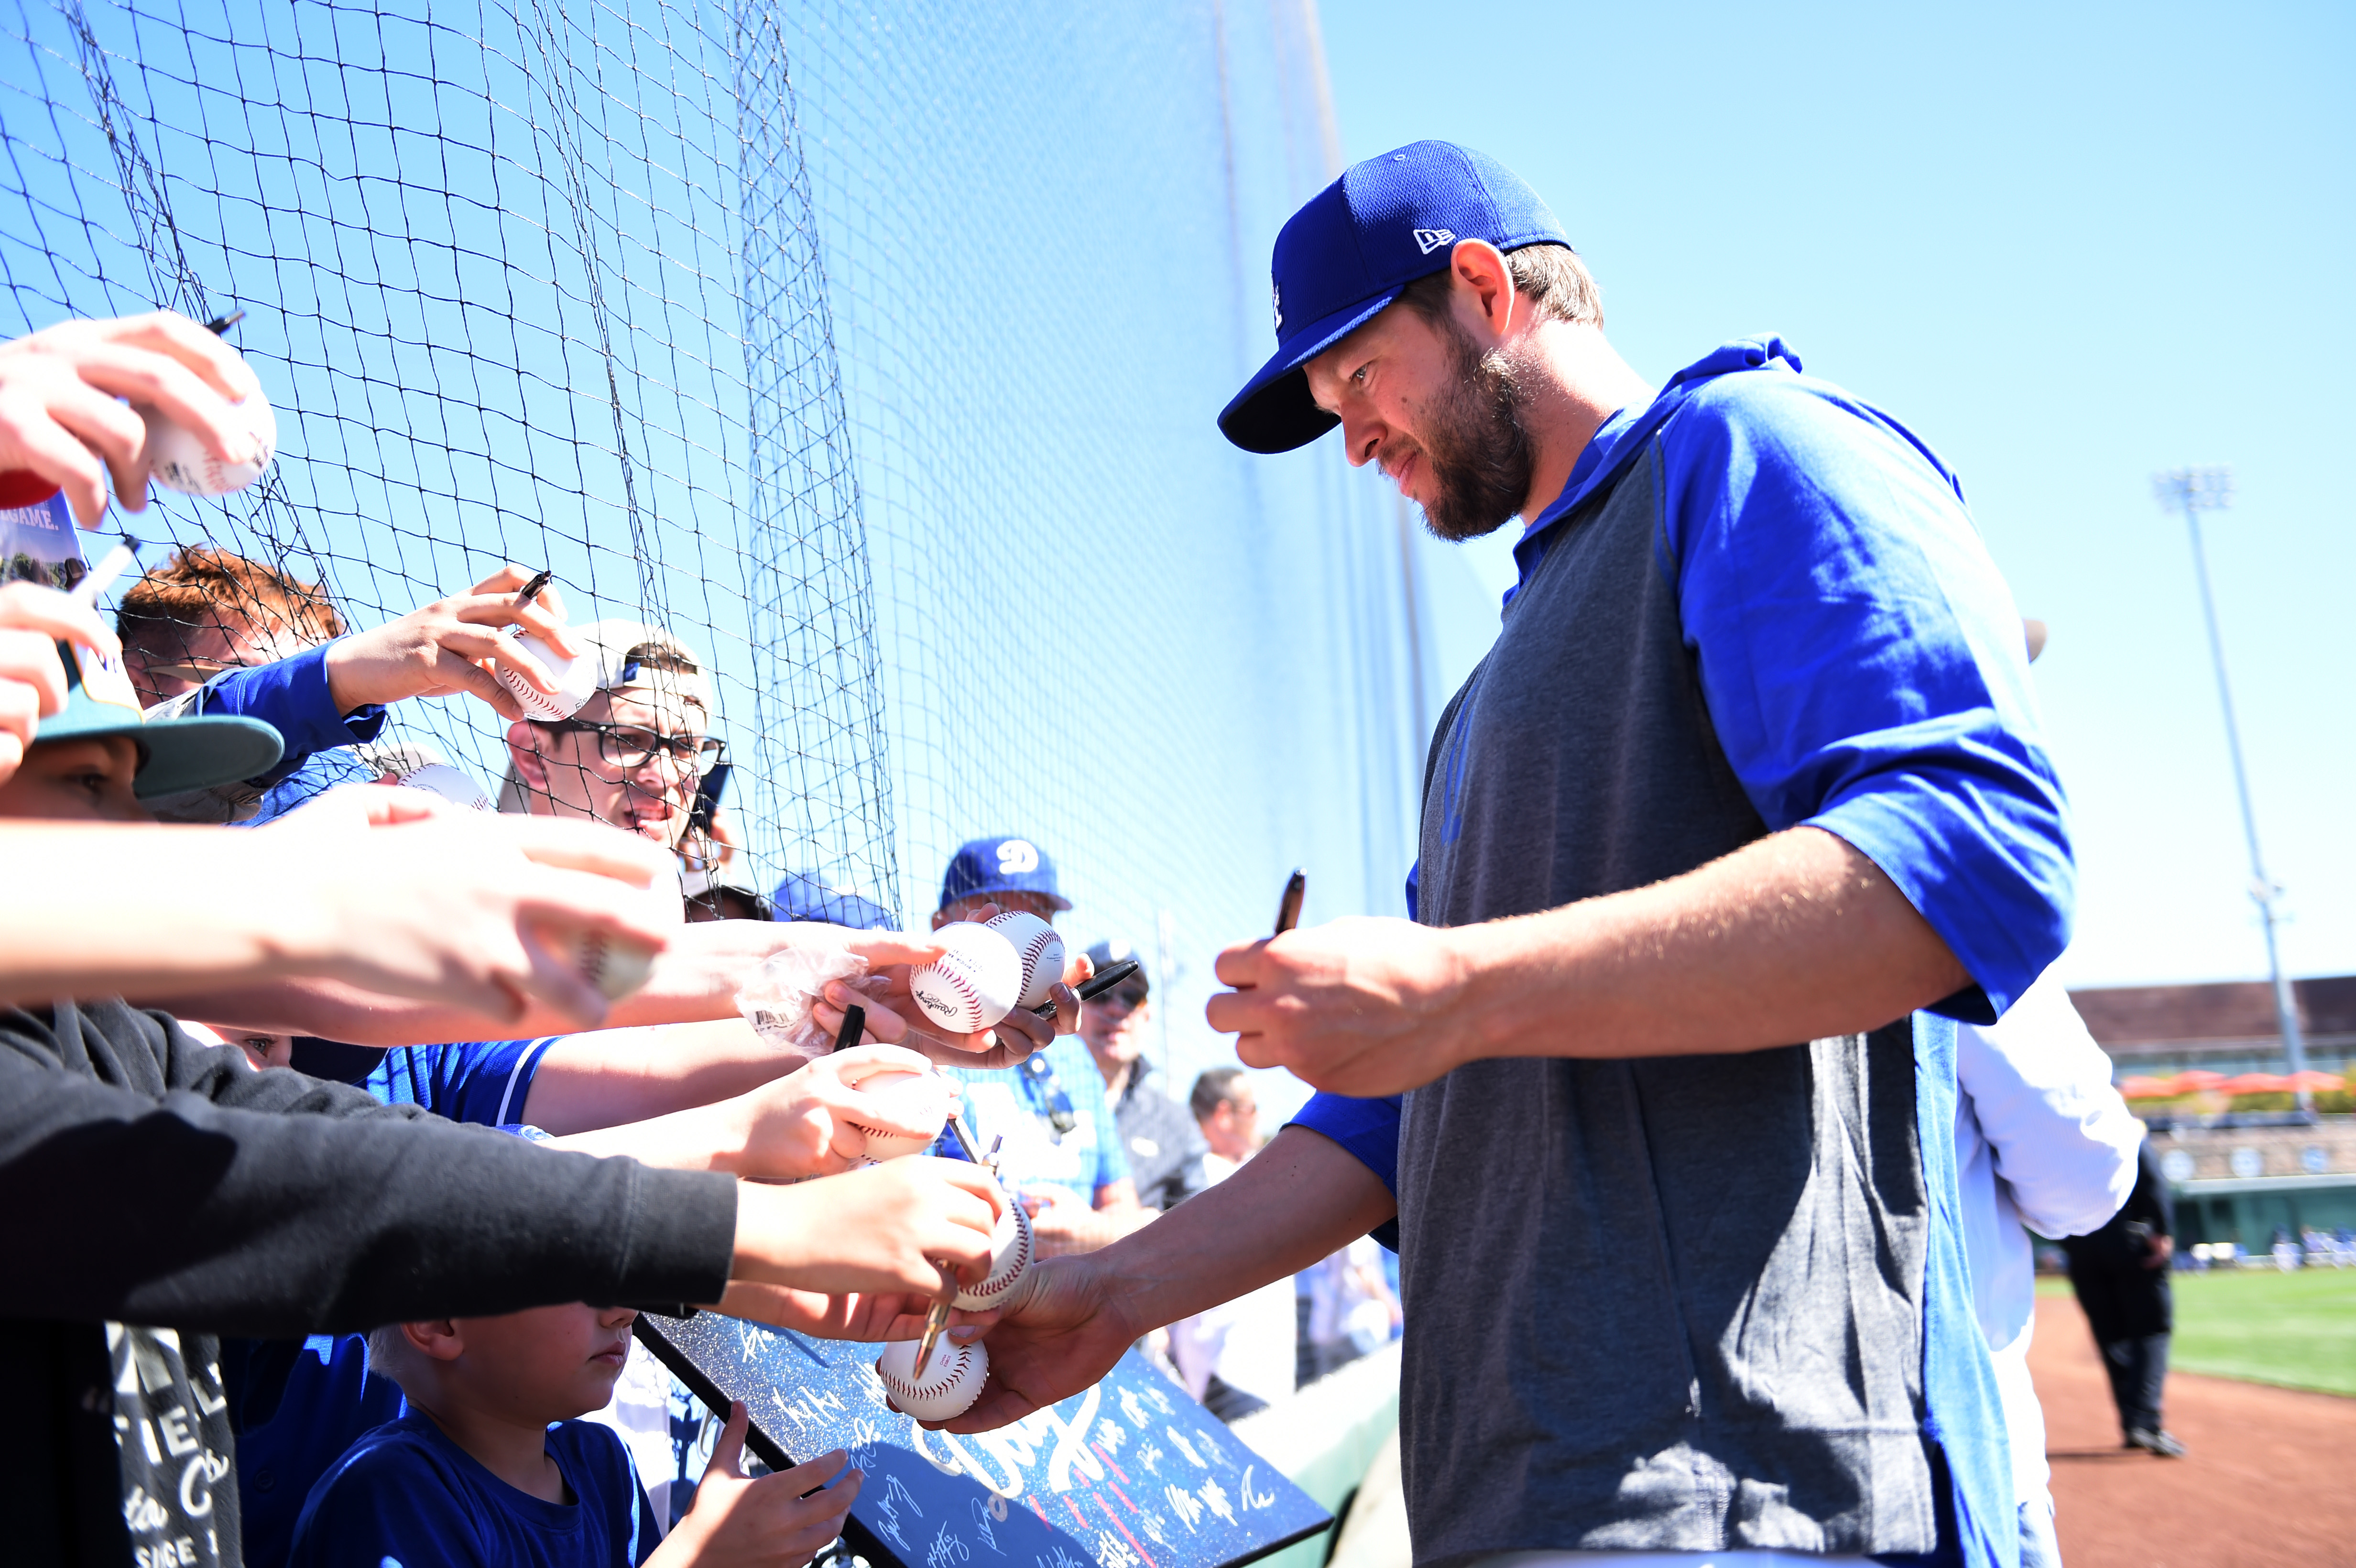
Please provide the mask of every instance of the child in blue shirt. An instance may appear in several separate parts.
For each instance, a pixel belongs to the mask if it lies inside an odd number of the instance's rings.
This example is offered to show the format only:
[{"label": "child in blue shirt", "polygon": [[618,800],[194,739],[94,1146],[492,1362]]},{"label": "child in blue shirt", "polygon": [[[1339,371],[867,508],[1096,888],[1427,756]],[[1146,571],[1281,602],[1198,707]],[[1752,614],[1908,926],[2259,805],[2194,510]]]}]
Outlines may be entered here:
[{"label": "child in blue shirt", "polygon": [[369,1364],[396,1381],[409,1403],[407,1413],[366,1434],[314,1487],[294,1531],[293,1568],[678,1568],[734,1559],[802,1564],[836,1536],[862,1480],[841,1450],[787,1471],[747,1482],[738,1466],[746,1414],[734,1405],[691,1509],[662,1541],[624,1445],[610,1429],[575,1418],[607,1403],[629,1347],[634,1310],[572,1304],[490,1317],[443,1319],[391,1325],[369,1335]]}]

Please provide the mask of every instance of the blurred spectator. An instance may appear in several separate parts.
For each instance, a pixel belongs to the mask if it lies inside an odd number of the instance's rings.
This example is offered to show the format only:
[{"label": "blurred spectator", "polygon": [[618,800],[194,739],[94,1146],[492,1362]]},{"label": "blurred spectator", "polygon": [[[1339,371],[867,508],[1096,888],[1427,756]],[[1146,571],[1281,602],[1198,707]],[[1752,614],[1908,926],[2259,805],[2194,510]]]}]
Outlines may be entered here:
[{"label": "blurred spectator", "polygon": [[[1141,1205],[1097,1062],[1077,1037],[1061,1037],[1010,1071],[945,1070],[962,1090],[969,1130],[984,1151],[1001,1138],[1000,1168],[1004,1183],[1030,1211],[1041,1256],[1096,1251],[1145,1222],[1153,1213]],[[1054,862],[1025,837],[1000,836],[969,841],[954,855],[945,876],[933,929],[970,917],[989,905],[1030,912],[1049,923],[1072,906],[1058,891]]]},{"label": "blurred spectator", "polygon": [[681,875],[681,890],[689,923],[720,920],[771,920],[776,917],[769,900],[741,880],[739,872],[734,866],[688,869]]},{"label": "blurred spectator", "polygon": [[814,922],[862,930],[898,930],[898,922],[892,912],[857,893],[829,885],[816,878],[799,873],[787,873],[771,895],[775,919],[783,922]]},{"label": "blurred spectator", "polygon": [[1320,1378],[1382,1346],[1396,1336],[1403,1321],[1399,1305],[1383,1267],[1381,1244],[1363,1235],[1295,1277],[1305,1284],[1307,1309],[1304,1330],[1308,1381]]},{"label": "blurred spectator", "polygon": [[[268,773],[152,802],[158,816],[166,821],[263,822],[336,784],[368,781],[370,770],[345,748],[378,739],[388,719],[385,706],[370,703],[343,712],[329,690],[325,647],[347,630],[321,585],[209,545],[182,549],[127,590],[116,613],[126,672],[142,700],[160,716],[229,713],[258,718],[281,732],[286,753]],[[197,695],[230,672],[266,671]]]},{"label": "blurred spectator", "polygon": [[[1132,976],[1083,1007],[1080,1036],[1102,1076],[1141,1204],[1157,1212],[1169,1209],[1208,1184],[1202,1163],[1206,1149],[1192,1115],[1149,1083],[1151,1068],[1142,1058],[1151,1018],[1149,979],[1142,966]],[[1126,942],[1100,941],[1087,950],[1097,972],[1136,955]]]},{"label": "blurred spectator", "polygon": [[[1272,1404],[1293,1392],[1297,1382],[1297,1317],[1293,1280],[1282,1278],[1170,1326],[1171,1354],[1190,1393],[1222,1421],[1230,1422]],[[1190,1094],[1190,1109],[1207,1148],[1202,1163],[1206,1186],[1226,1179],[1258,1150],[1257,1109],[1248,1079],[1240,1068],[1218,1068],[1199,1074]]]},{"label": "blurred spectator", "polygon": [[2173,1207],[2167,1182],[2147,1140],[2140,1153],[2136,1185],[2126,1204],[2110,1221],[2088,1235],[2065,1239],[2072,1283],[2102,1355],[2122,1424],[2125,1445],[2168,1457],[2183,1456],[2184,1445],[2164,1428],[2161,1411],[2173,1313],[2169,1265],[2173,1250]]}]

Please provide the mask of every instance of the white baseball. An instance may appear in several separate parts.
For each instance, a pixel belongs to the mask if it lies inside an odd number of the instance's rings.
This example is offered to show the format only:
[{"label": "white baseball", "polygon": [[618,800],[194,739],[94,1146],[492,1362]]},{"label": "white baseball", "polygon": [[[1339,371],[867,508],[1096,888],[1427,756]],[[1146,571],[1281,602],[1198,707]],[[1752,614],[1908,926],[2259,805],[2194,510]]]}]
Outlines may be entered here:
[{"label": "white baseball", "polygon": [[895,1112],[906,1113],[933,1123],[933,1132],[920,1136],[874,1128],[850,1118],[863,1135],[866,1153],[872,1163],[919,1153],[930,1146],[946,1124],[952,1090],[937,1073],[889,1070],[872,1073],[853,1085],[858,1092],[892,1104]]},{"label": "white baseball", "polygon": [[1034,1007],[1048,1000],[1050,988],[1061,980],[1066,964],[1066,950],[1061,937],[1048,923],[1026,912],[1008,911],[985,923],[989,929],[999,931],[1012,944],[1022,965],[1022,988],[1017,1006]]},{"label": "white baseball", "polygon": [[1022,965],[1012,944],[1003,933],[974,923],[958,922],[939,928],[932,939],[948,949],[941,958],[916,971],[911,981],[912,995],[932,1022],[952,1033],[971,1033],[993,1026],[1016,1006],[1023,990]]},{"label": "white baseball", "polygon": [[596,694],[597,661],[588,656],[568,659],[558,655],[541,639],[530,634],[519,634],[513,638],[519,647],[538,660],[555,679],[558,689],[554,696],[541,692],[513,668],[504,664],[497,666],[498,677],[531,717],[551,721],[570,719]]},{"label": "white baseball", "polygon": [[489,795],[473,777],[455,766],[440,763],[429,763],[400,774],[397,783],[403,786],[424,790],[455,805],[475,810],[487,812],[493,810],[493,803]]},{"label": "white baseball", "polygon": [[936,1340],[932,1358],[920,1377],[914,1363],[921,1340],[909,1340],[889,1343],[876,1364],[877,1373],[898,1409],[920,1421],[946,1421],[962,1413],[975,1403],[988,1374],[988,1355],[981,1343],[956,1344],[945,1334]]},{"label": "white baseball", "polygon": [[577,969],[611,1001],[633,993],[647,982],[658,949],[631,938],[589,930],[576,933],[573,949]]},{"label": "white baseball", "polygon": [[258,391],[230,408],[258,439],[262,451],[253,464],[229,464],[217,460],[195,433],[153,405],[135,405],[146,426],[145,448],[155,482],[184,495],[224,496],[243,489],[260,476],[274,456],[278,432],[274,413],[265,395]]},{"label": "white baseball", "polygon": [[1034,1240],[1027,1212],[1019,1200],[1009,1194],[993,1232],[991,1263],[989,1274],[980,1283],[961,1288],[954,1299],[954,1306],[968,1310],[985,1310],[1006,1305],[1024,1277],[1034,1255]]}]

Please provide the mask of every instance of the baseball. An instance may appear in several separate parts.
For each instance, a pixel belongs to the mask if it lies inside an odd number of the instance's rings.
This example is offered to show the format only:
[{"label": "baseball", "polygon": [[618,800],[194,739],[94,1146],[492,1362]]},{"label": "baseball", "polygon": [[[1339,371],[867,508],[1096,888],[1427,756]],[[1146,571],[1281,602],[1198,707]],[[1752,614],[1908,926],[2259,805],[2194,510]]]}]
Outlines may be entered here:
[{"label": "baseball", "polygon": [[518,646],[539,661],[556,680],[558,690],[553,697],[540,691],[514,669],[503,664],[497,667],[498,677],[531,718],[552,721],[572,718],[596,693],[597,662],[588,657],[568,659],[558,655],[542,641],[530,634],[519,634],[514,639]]},{"label": "baseball", "polygon": [[1007,1305],[1025,1275],[1035,1253],[1030,1218],[1020,1200],[1010,1194],[993,1232],[991,1267],[983,1280],[970,1286],[961,1287],[954,1300],[955,1307],[969,1310],[985,1310]]},{"label": "baseball", "polygon": [[937,1073],[889,1070],[872,1073],[853,1085],[860,1093],[891,1103],[895,1110],[910,1113],[931,1123],[934,1131],[922,1136],[875,1129],[849,1117],[863,1135],[866,1155],[874,1162],[919,1153],[930,1146],[946,1124],[952,1090]]},{"label": "baseball", "polygon": [[616,1000],[634,992],[646,983],[658,950],[637,941],[594,931],[583,931],[574,937],[574,959],[579,971],[610,1000]]},{"label": "baseball", "polygon": [[922,1377],[917,1376],[914,1361],[921,1341],[909,1340],[889,1343],[876,1364],[876,1371],[897,1408],[919,1421],[946,1421],[964,1413],[977,1399],[988,1374],[988,1356],[981,1343],[956,1344],[945,1334],[936,1341],[932,1358]]},{"label": "baseball", "polygon": [[458,768],[441,763],[428,763],[401,774],[397,782],[403,786],[424,790],[455,805],[475,810],[487,812],[493,809],[492,799],[477,781]]},{"label": "baseball", "polygon": [[241,490],[258,478],[274,457],[277,436],[276,417],[265,395],[258,390],[250,398],[230,406],[260,441],[261,452],[255,463],[230,465],[216,459],[194,432],[172,421],[162,410],[147,405],[135,405],[146,427],[145,449],[154,480],[165,487],[187,495],[220,496]]},{"label": "baseball", "polygon": [[1000,932],[1012,944],[1021,964],[1022,988],[1016,1006],[1034,1007],[1048,1000],[1050,988],[1062,978],[1066,955],[1061,937],[1048,923],[1026,912],[1010,911],[987,921],[987,928]]},{"label": "baseball", "polygon": [[1014,947],[1004,934],[981,924],[961,922],[941,927],[932,937],[948,950],[940,959],[916,971],[911,982],[912,995],[932,1023],[955,1034],[972,1033],[997,1024],[1016,1005],[1023,991],[1023,967]]}]

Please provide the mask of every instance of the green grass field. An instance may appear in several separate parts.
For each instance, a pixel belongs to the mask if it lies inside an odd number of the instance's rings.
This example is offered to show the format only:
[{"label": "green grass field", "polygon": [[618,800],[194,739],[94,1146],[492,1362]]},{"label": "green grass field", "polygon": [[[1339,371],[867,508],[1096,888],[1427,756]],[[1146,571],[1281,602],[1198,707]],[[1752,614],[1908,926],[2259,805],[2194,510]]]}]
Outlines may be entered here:
[{"label": "green grass field", "polygon": [[[2356,1396],[2356,1270],[2315,1269],[2286,1274],[2271,1271],[2218,1271],[2174,1275],[2176,1323],[2170,1351],[2170,1369]],[[2039,1280],[2040,1292],[2070,1290],[2066,1281],[2049,1277]]]}]

